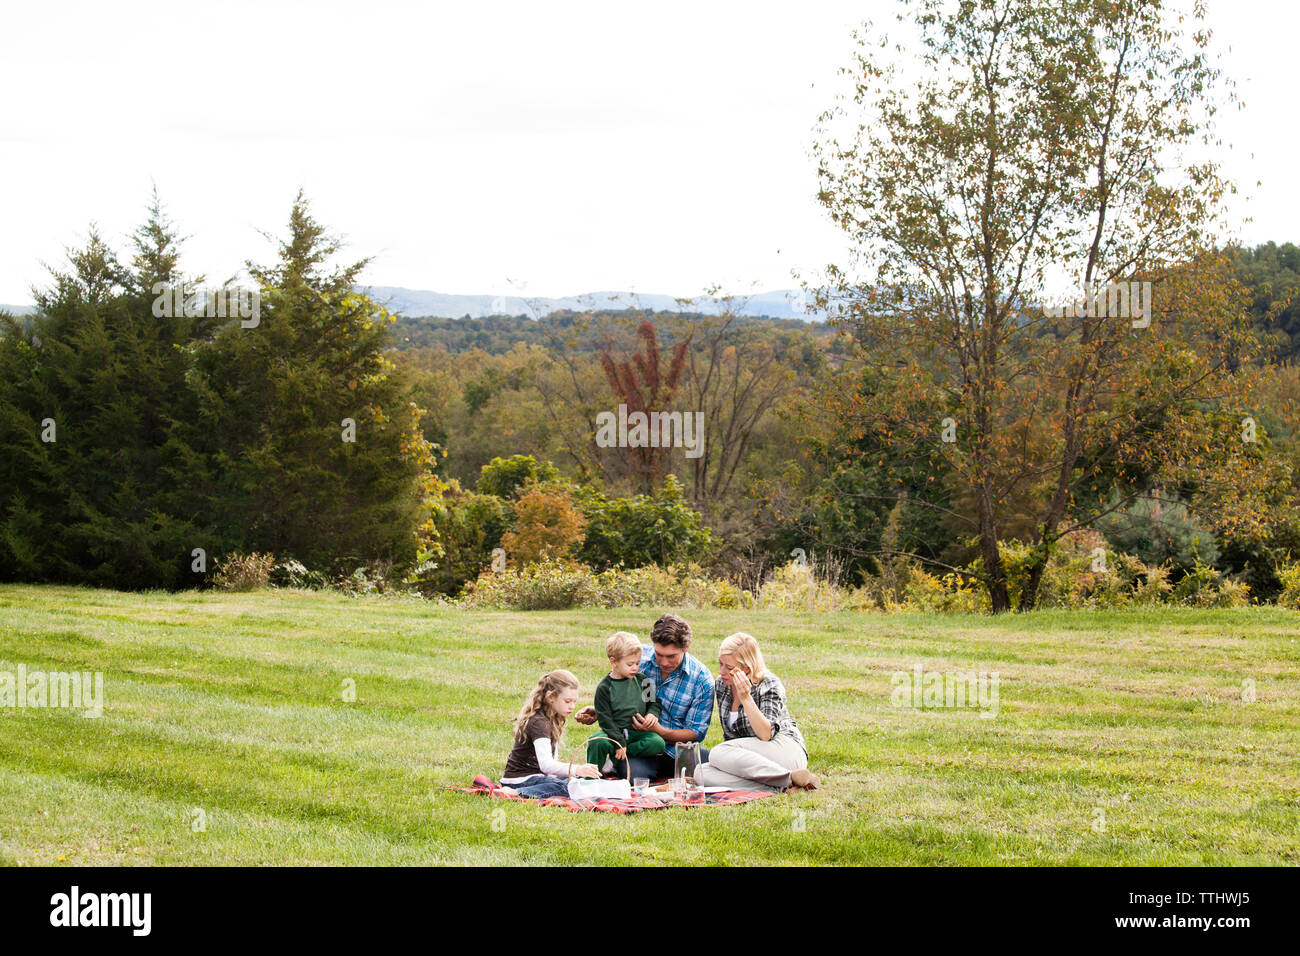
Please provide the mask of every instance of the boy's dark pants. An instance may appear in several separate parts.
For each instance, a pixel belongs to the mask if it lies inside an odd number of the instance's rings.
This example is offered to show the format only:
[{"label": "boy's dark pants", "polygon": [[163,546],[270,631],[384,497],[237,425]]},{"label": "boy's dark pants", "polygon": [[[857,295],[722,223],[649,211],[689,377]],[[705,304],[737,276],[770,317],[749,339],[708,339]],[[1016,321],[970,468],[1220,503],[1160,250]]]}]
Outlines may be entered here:
[{"label": "boy's dark pants", "polygon": [[[657,733],[632,729],[629,733],[629,741],[627,745],[627,757],[652,757],[665,753],[665,740]],[[614,754],[620,745],[606,737],[603,731],[599,731],[587,744],[587,762],[593,764],[599,769],[603,768],[606,758],[614,762],[618,769],[622,771],[622,761],[614,761]]]}]

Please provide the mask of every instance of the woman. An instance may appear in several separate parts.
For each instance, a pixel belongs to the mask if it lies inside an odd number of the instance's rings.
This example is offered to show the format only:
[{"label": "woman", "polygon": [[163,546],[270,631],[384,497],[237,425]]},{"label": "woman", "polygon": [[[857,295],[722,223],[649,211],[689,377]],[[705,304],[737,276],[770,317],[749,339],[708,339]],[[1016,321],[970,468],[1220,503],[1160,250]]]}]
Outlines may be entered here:
[{"label": "woman", "polygon": [[807,752],[802,735],[787,709],[785,690],[780,680],[767,670],[756,640],[747,633],[735,633],[724,640],[719,651],[720,678],[714,683],[719,717],[724,733],[724,741],[709,752],[708,761],[697,767],[694,774],[695,783],[709,787],[783,790],[793,787],[817,789],[821,781],[807,769]]}]

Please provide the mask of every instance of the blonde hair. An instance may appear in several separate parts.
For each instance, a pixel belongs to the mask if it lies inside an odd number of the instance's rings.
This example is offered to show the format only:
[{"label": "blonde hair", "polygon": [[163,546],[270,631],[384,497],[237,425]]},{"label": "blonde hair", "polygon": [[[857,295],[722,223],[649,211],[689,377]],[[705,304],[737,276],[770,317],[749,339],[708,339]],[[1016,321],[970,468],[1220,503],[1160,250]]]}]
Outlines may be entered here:
[{"label": "blonde hair", "polygon": [[635,635],[625,631],[619,631],[610,636],[607,640],[605,645],[607,657],[612,660],[621,660],[635,652],[639,654],[642,649],[640,641]]},{"label": "blonde hair", "polygon": [[763,656],[755,638],[745,632],[737,632],[724,639],[719,649],[719,656],[726,654],[733,654],[741,666],[745,669],[752,684],[756,684],[762,680],[767,673]]},{"label": "blonde hair", "polygon": [[542,676],[530,694],[515,720],[514,731],[515,742],[525,742],[527,727],[533,716],[540,712],[547,717],[551,725],[553,741],[558,745],[564,730],[565,718],[556,714],[550,704],[553,696],[564,690],[579,688],[579,682],[575,675],[566,670],[556,669]]}]

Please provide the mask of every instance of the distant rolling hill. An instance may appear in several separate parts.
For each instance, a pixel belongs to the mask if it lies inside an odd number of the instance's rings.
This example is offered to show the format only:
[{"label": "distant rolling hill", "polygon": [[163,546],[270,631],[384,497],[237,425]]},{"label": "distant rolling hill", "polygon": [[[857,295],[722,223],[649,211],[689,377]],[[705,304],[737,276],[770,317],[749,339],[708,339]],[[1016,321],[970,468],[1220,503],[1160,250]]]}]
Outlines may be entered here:
[{"label": "distant rolling hill", "polygon": [[[678,311],[680,307],[675,297],[668,295],[619,292],[597,292],[558,298],[450,294],[396,287],[372,286],[363,289],[391,311],[408,317],[479,318],[494,315],[542,315],[559,310],[619,310],[629,308],[643,308],[653,311]],[[803,308],[799,290],[778,290],[736,298],[734,305],[738,314],[753,317],[816,319],[821,318]],[[0,305],[0,310],[16,316],[31,314],[36,310],[33,305]],[[708,314],[718,310],[706,299],[700,299],[689,311]]]},{"label": "distant rolling hill", "polygon": [[[392,311],[408,316],[431,316],[453,318],[468,316],[477,318],[493,315],[543,315],[556,310],[619,310],[629,308],[643,308],[653,311],[680,311],[676,298],[671,295],[618,292],[597,292],[561,298],[448,294],[395,287],[367,287],[368,293]],[[779,290],[751,295],[740,305],[741,299],[736,300],[738,314],[759,317],[816,319],[802,308],[799,290]],[[717,311],[706,299],[691,307],[690,311],[708,313]]]}]

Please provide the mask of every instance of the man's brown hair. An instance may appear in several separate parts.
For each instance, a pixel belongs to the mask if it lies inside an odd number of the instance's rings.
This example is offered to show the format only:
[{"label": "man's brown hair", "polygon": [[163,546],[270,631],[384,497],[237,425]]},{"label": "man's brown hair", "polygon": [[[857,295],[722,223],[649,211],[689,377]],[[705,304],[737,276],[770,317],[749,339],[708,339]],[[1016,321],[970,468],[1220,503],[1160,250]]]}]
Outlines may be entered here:
[{"label": "man's brown hair", "polygon": [[691,629],[689,624],[679,616],[670,613],[662,616],[655,622],[651,632],[651,639],[654,644],[679,647],[684,650],[688,649],[691,641]]}]

